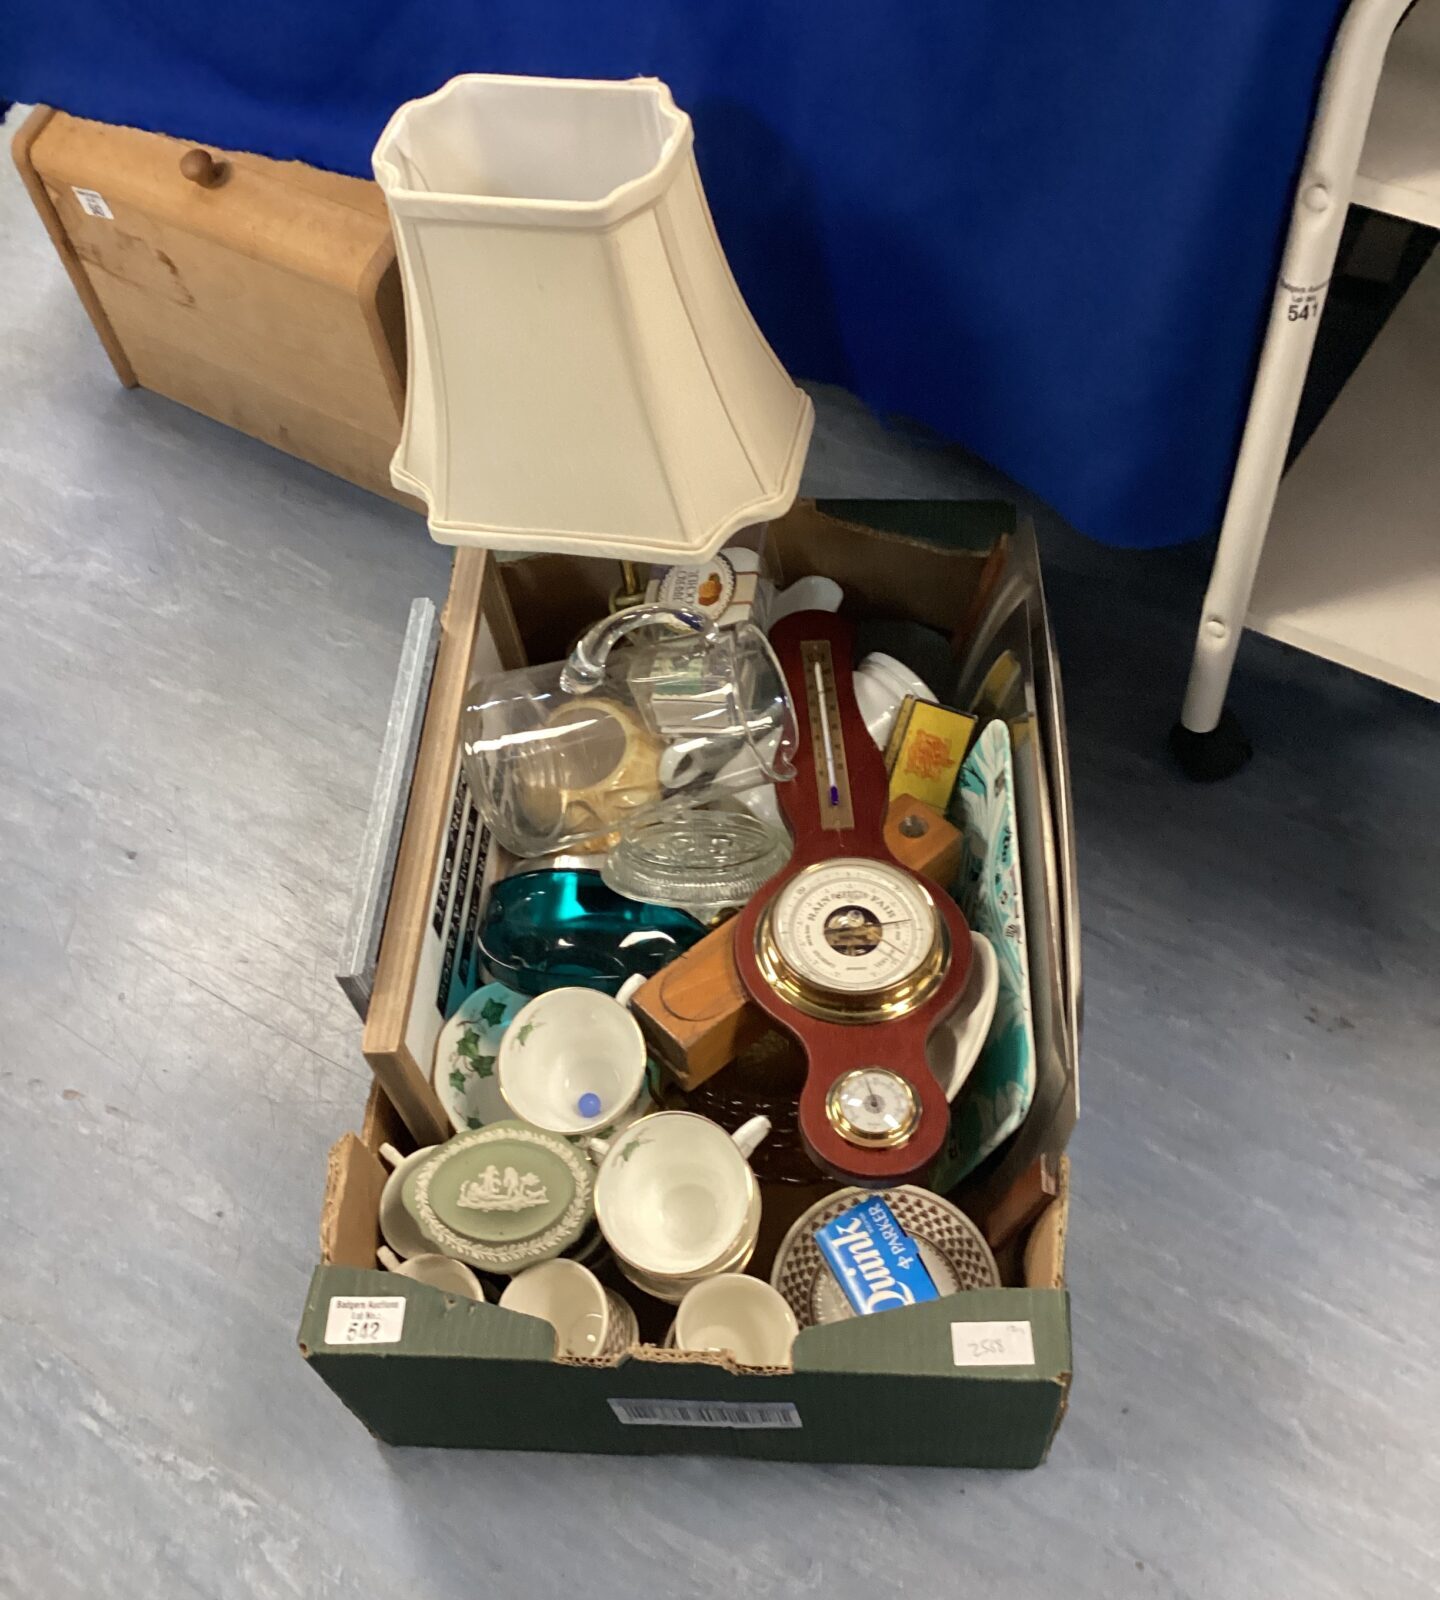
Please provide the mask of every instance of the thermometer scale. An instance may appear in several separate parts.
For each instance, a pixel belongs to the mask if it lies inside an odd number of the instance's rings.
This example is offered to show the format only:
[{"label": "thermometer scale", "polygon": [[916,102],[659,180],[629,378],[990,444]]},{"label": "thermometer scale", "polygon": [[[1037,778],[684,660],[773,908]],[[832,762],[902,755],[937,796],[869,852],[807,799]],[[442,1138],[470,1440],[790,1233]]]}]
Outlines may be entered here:
[{"label": "thermometer scale", "polygon": [[809,1066],[798,1109],[805,1148],[821,1167],[850,1180],[881,1187],[922,1176],[940,1151],[949,1130],[949,1104],[926,1059],[925,1039],[958,1002],[968,975],[971,951],[968,927],[953,901],[893,858],[883,840],[888,787],[884,764],[858,710],[851,679],[852,625],[829,613],[807,612],[786,617],[770,634],[798,714],[797,778],[776,791],[796,839],[791,863],[754,897],[735,920],[734,948],[739,977],[754,1002],[801,1042]]},{"label": "thermometer scale", "polygon": [[819,725],[823,739],[815,748],[817,784],[822,785],[829,809],[822,808],[822,824],[832,828],[853,825],[853,819],[841,745],[841,759],[837,764],[833,728],[839,725],[838,703],[834,690],[833,669],[828,646],[822,641],[812,641],[802,647],[802,658],[807,669],[807,692],[812,725]]}]

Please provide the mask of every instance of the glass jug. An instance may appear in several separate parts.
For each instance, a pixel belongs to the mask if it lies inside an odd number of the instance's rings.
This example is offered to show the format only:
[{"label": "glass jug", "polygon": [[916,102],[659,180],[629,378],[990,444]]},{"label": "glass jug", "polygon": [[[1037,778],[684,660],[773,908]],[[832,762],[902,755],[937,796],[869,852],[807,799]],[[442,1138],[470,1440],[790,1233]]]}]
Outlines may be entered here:
[{"label": "glass jug", "polygon": [[783,674],[762,631],[750,624],[722,629],[696,612],[673,606],[645,605],[624,610],[597,623],[576,644],[568,660],[477,679],[469,690],[461,727],[462,757],[474,801],[498,842],[518,856],[607,849],[624,826],[794,775],[795,718]]}]

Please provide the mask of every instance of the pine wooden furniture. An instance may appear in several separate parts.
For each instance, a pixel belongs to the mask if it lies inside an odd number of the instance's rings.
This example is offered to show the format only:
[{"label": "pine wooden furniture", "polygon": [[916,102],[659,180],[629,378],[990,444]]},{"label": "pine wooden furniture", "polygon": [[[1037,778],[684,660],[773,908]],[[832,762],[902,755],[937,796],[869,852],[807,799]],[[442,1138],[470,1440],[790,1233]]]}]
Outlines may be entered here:
[{"label": "pine wooden furniture", "polygon": [[255,155],[205,149],[162,135],[89,121],[41,106],[33,112],[13,142],[14,157],[25,185],[122,384],[153,390],[363,487],[406,504],[415,504],[390,486],[389,465],[400,431],[405,379],[403,306],[386,206],[374,183]]}]

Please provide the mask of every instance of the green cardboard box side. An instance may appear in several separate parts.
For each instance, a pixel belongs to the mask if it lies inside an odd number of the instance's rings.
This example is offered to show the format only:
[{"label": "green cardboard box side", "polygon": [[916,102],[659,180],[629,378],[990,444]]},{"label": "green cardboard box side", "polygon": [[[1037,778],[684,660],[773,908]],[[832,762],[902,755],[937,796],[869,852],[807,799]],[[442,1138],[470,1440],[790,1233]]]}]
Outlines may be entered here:
[{"label": "green cardboard box side", "polygon": [[[977,1292],[804,1332],[795,1346],[793,1374],[740,1374],[719,1363],[632,1356],[615,1367],[552,1363],[550,1331],[533,1319],[457,1299],[391,1274],[323,1266],[314,1274],[299,1336],[304,1356],[350,1409],[386,1444],[640,1454],[698,1451],[781,1460],[1026,1468],[1040,1463],[1063,1414],[1071,1375],[1068,1292],[1016,1289]],[[323,1343],[331,1296],[402,1295],[407,1301],[402,1338],[393,1345],[347,1348]],[[951,1324],[1028,1321],[1034,1342],[1034,1367],[958,1370],[954,1363]],[[624,1423],[609,1402],[659,1399],[711,1411],[740,1402],[792,1411],[800,1426],[744,1426]]]},{"label": "green cardboard box side", "polygon": [[[687,1358],[646,1346],[615,1366],[551,1361],[552,1336],[546,1325],[492,1305],[467,1303],[390,1273],[322,1263],[313,1275],[298,1337],[304,1358],[375,1437],[394,1445],[598,1452],[613,1454],[700,1453],[800,1461],[1020,1468],[1040,1464],[1066,1411],[1071,1375],[1069,1296],[1063,1287],[1011,1288],[962,1294],[920,1306],[803,1331],[795,1347],[793,1373],[738,1372],[719,1359]],[[1031,574],[1032,599],[1049,646],[1032,531],[1015,527],[1013,508],[993,502],[849,502],[810,507],[797,545],[815,560],[817,513],[827,555],[833,540],[874,542],[866,561],[884,561],[882,588],[898,593],[907,550],[917,551],[915,612],[922,621],[950,608],[936,591],[934,556],[938,547],[969,566],[954,609],[975,616],[1012,571]],[[403,1330],[392,1343],[352,1346],[324,1341],[330,1306],[335,1296],[404,1298]],[[1034,1364],[977,1368],[957,1364],[953,1328],[978,1321],[1030,1326]],[[1070,1113],[1057,1118],[1056,1144],[1063,1144],[1073,1117],[1075,1038],[1067,1041]],[[1050,760],[1064,781],[1064,729],[1049,728]],[[366,1142],[371,1152],[382,1136],[371,1129]],[[1063,1263],[1063,1219],[1056,1261]]]}]

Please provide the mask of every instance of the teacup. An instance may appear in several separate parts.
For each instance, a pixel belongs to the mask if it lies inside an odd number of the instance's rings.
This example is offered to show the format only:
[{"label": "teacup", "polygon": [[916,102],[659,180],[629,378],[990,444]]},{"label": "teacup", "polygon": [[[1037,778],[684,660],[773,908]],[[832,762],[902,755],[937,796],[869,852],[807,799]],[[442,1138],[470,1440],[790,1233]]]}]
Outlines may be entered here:
[{"label": "teacup", "polygon": [[790,1365],[792,1345],[800,1330],[792,1309],[775,1288],[760,1279],[731,1272],[709,1278],[692,1287],[681,1301],[674,1325],[674,1348],[695,1352],[727,1352],[743,1365],[781,1367]]},{"label": "teacup", "polygon": [[615,998],[583,987],[553,989],[530,1000],[514,1018],[499,1043],[497,1067],[500,1092],[515,1115],[534,1126],[569,1137],[591,1133],[621,1121],[644,1091],[647,1054],[642,1034],[627,1005],[646,980],[639,974],[628,979]]},{"label": "teacup", "polygon": [[854,693],[867,729],[880,750],[885,749],[901,706],[907,696],[931,702],[936,697],[927,684],[899,660],[882,652],[872,652],[861,660],[853,674]]},{"label": "teacup", "polygon": [[771,1130],[769,1118],[753,1117],[731,1135],[713,1121],[690,1112],[662,1111],[640,1118],[608,1142],[591,1139],[589,1146],[601,1160],[595,1183],[596,1214],[601,1230],[623,1268],[634,1268],[651,1283],[674,1290],[677,1280],[712,1275],[748,1258],[759,1230],[759,1189],[747,1158]]},{"label": "teacup", "polygon": [[715,1275],[743,1272],[754,1252],[758,1238],[761,1204],[758,1190],[747,1217],[746,1224],[733,1250],[721,1260],[694,1274],[667,1276],[652,1275],[617,1257],[617,1265],[629,1281],[653,1298],[678,1305],[692,1287]]},{"label": "teacup", "polygon": [[616,1255],[616,1264],[627,1280],[651,1298],[677,1306],[689,1291],[698,1284],[720,1274],[743,1272],[754,1253],[758,1239],[759,1210],[755,1214],[754,1223],[742,1237],[735,1250],[722,1259],[693,1274],[670,1276],[649,1274]]},{"label": "teacup", "polygon": [[503,1308],[539,1318],[556,1330],[558,1354],[579,1357],[611,1355],[635,1340],[634,1314],[619,1298],[605,1288],[589,1269],[569,1259],[555,1259],[527,1269],[513,1278],[498,1302]]},{"label": "teacup", "polygon": [[478,1302],[485,1300],[484,1288],[469,1267],[447,1256],[428,1252],[402,1259],[386,1245],[377,1250],[377,1258],[386,1270],[448,1293]]},{"label": "teacup", "polygon": [[432,1252],[432,1247],[405,1206],[402,1194],[406,1181],[435,1146],[423,1147],[404,1157],[392,1144],[381,1144],[379,1154],[392,1170],[384,1185],[378,1209],[380,1228],[387,1245],[399,1258],[406,1258]]}]

